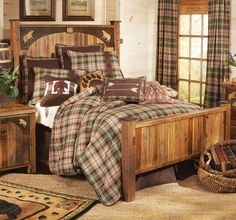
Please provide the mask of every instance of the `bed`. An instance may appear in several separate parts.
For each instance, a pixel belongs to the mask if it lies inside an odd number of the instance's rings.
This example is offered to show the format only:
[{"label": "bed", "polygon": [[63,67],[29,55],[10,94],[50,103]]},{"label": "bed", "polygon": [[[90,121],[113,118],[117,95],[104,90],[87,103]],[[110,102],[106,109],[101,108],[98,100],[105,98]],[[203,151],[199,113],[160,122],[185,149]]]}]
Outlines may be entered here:
[{"label": "bed", "polygon": [[[164,117],[157,119],[150,119],[141,121],[137,121],[132,117],[124,118],[122,121],[120,137],[121,143],[121,177],[122,199],[126,201],[132,201],[135,196],[135,184],[136,176],[142,174],[171,165],[172,165],[199,155],[207,146],[229,139],[230,131],[230,105],[223,103],[220,107],[187,113]],[[52,56],[54,52],[55,44],[72,44],[87,45],[101,43],[105,46],[104,51],[116,51],[119,59],[120,45],[120,27],[118,21],[111,22],[111,25],[54,25],[24,24],[16,20],[11,22],[11,46],[14,59],[14,66],[20,65],[19,56],[23,54],[28,56],[43,57],[48,57]],[[42,125],[38,125],[38,135],[37,147],[42,149],[42,158],[47,162],[47,154],[43,155],[48,148],[49,143],[48,138],[51,132],[50,128],[46,127]],[[21,79],[19,79],[19,87],[21,83]]]}]

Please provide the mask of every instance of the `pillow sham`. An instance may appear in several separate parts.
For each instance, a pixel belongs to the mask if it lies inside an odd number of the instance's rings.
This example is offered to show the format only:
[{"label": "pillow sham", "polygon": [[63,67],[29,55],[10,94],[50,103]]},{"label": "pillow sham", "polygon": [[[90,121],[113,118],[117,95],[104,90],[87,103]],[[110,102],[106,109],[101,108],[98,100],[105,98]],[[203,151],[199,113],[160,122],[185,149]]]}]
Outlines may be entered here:
[{"label": "pillow sham", "polygon": [[20,55],[20,64],[21,70],[20,68],[21,82],[21,86],[20,90],[22,101],[23,103],[27,103],[32,97],[34,89],[34,85],[35,77],[33,69],[35,67],[47,68],[52,69],[59,69],[60,67],[60,63],[59,59],[55,58],[41,57],[30,57],[22,55],[21,57]]},{"label": "pillow sham", "polygon": [[65,69],[71,69],[71,62],[69,56],[68,57],[67,52],[68,50],[72,51],[85,53],[88,52],[102,52],[104,48],[104,44],[100,43],[102,44],[91,45],[83,46],[70,45],[56,44],[55,47],[56,55],[59,59],[61,64],[61,67]]},{"label": "pillow sham", "polygon": [[170,88],[172,87],[168,87],[164,85],[161,85],[162,87],[166,92],[168,96],[172,98],[176,98],[178,95],[178,91],[175,91],[177,90]]},{"label": "pillow sham", "polygon": [[75,76],[60,78],[61,77],[56,77],[48,76],[48,75],[44,77],[46,85],[45,93],[44,96],[41,101],[40,105],[44,107],[55,106],[61,105],[63,102],[77,93],[78,84],[78,76],[74,75]]},{"label": "pillow sham", "polygon": [[104,90],[103,95],[102,97],[103,101],[109,101],[120,100],[131,103],[139,103],[144,101],[144,95],[145,89],[146,77],[141,77],[139,78],[135,78],[115,79],[106,79],[105,82]]},{"label": "pillow sham", "polygon": [[[67,77],[72,75],[73,74],[80,76],[84,75],[86,72],[87,71],[80,70],[72,71],[74,70],[56,69],[51,69],[36,67],[33,68],[33,69],[35,73],[34,91],[33,94],[32,99],[30,102],[30,104],[34,104],[41,100],[41,99],[44,95],[46,84],[44,78],[47,75],[55,77]],[[79,82],[78,83],[79,85]]]},{"label": "pillow sham", "polygon": [[102,85],[104,80],[103,73],[103,71],[101,70],[96,70],[98,71],[88,72],[82,76],[80,78],[80,91],[82,91],[93,86]]},{"label": "pillow sham", "polygon": [[144,100],[141,104],[146,104],[163,103],[172,103],[175,101],[170,97],[169,97],[167,93],[159,83],[158,81],[147,81],[146,84]]},{"label": "pillow sham", "polygon": [[74,52],[72,51],[68,51],[67,53],[71,60],[71,68],[74,69],[80,69],[90,71],[102,70],[105,77],[119,79],[124,78],[118,62],[118,59],[117,55],[115,51],[109,52],[105,52],[85,53]]}]

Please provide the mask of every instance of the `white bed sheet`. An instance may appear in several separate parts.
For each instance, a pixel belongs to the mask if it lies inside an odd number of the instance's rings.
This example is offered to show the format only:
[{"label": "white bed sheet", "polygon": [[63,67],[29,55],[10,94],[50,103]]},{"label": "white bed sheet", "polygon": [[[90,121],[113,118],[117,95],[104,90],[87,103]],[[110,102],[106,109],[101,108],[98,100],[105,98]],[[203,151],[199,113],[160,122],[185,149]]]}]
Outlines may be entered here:
[{"label": "white bed sheet", "polygon": [[40,106],[40,103],[38,103],[34,105],[31,106],[37,109],[36,116],[36,122],[42,124],[47,127],[52,128],[54,119],[57,111],[59,107],[60,106],[44,107]]}]

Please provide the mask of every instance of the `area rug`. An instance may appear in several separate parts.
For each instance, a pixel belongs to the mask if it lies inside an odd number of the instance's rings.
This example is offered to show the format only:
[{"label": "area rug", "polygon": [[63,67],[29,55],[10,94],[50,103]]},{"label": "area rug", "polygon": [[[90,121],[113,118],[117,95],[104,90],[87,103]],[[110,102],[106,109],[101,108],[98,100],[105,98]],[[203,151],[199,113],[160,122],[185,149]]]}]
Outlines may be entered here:
[{"label": "area rug", "polygon": [[39,219],[43,220],[48,219],[52,220],[57,219],[73,219],[81,215],[87,211],[96,204],[96,200],[88,199],[76,196],[54,192],[44,190],[36,188],[8,182],[0,180],[0,219],[23,219],[27,218],[34,219]]}]

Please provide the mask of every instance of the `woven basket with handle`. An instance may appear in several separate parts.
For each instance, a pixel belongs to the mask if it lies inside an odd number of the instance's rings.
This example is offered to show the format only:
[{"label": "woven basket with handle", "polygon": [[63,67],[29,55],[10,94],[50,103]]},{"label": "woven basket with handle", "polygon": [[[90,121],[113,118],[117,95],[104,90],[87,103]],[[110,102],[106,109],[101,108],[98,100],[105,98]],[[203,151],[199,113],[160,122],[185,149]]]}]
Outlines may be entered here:
[{"label": "woven basket with handle", "polygon": [[[223,192],[221,193],[230,192],[236,192],[236,169],[228,170],[223,172],[215,170],[210,166],[210,159],[211,159],[209,155],[210,151],[208,147],[200,158],[200,164],[198,172],[198,176],[200,181],[202,185],[215,192]],[[230,141],[224,142],[213,145],[213,147],[219,145],[223,146],[226,145],[236,144],[236,140],[232,140]],[[204,159],[205,155],[207,155],[209,159],[209,160],[205,161]]]}]

